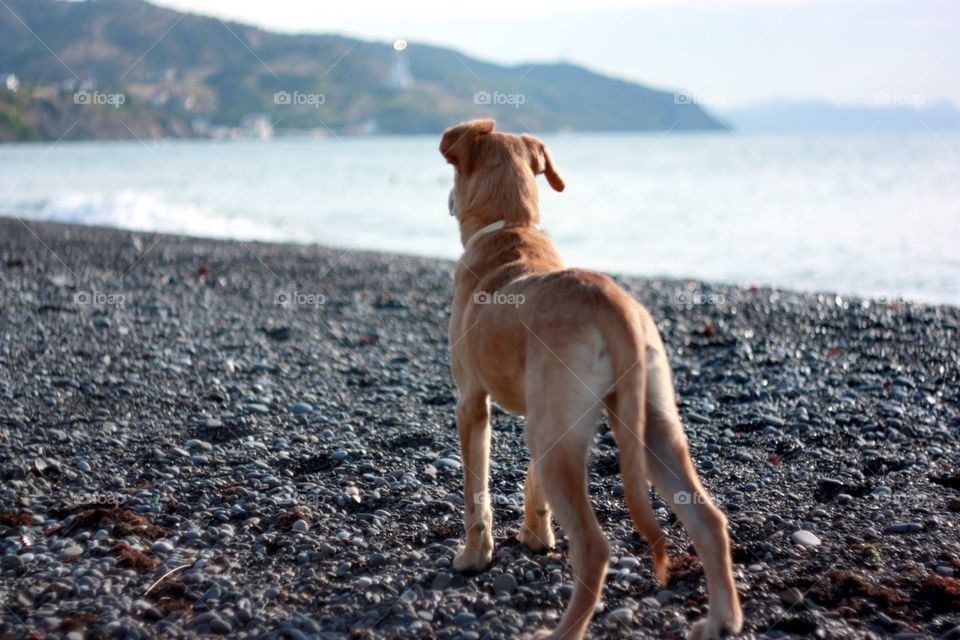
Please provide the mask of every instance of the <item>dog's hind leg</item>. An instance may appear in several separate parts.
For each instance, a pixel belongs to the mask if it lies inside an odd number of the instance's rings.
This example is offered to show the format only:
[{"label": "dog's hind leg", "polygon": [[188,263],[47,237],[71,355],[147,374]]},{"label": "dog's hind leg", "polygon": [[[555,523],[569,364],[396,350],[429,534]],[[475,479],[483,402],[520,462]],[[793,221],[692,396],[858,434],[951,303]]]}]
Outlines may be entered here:
[{"label": "dog's hind leg", "polygon": [[524,490],[524,521],[517,539],[533,551],[542,551],[555,545],[555,539],[551,522],[551,512],[538,477],[537,466],[532,459],[529,465]]},{"label": "dog's hind leg", "polygon": [[488,490],[489,473],[490,425],[489,395],[480,391],[462,392],[456,412],[464,474],[465,544],[455,557],[453,567],[459,571],[481,571],[489,565],[493,554],[493,519],[492,506]]},{"label": "dog's hind leg", "polygon": [[[568,554],[574,576],[574,592],[563,616],[555,631],[541,633],[539,637],[578,639],[583,637],[602,593],[610,554],[610,546],[598,522],[588,497],[587,455],[602,405],[596,389],[588,388],[583,380],[590,376],[577,375],[556,360],[551,356],[531,358],[528,362],[528,419],[525,434],[538,484],[568,540]],[[567,362],[577,362],[576,350],[568,350],[563,354]]]},{"label": "dog's hind leg", "polygon": [[[569,556],[574,577],[573,595],[557,628],[546,637],[561,639],[582,639],[601,597],[610,555],[610,546],[600,527],[588,498],[586,465],[588,444],[575,437],[562,439],[553,446],[538,447],[534,455],[539,455],[535,468],[547,499],[552,506],[556,517],[569,541]],[[570,423],[558,422],[545,428],[551,430],[568,427]],[[539,430],[541,426],[528,424],[528,429]]]},{"label": "dog's hind leg", "polygon": [[726,517],[713,503],[700,482],[689,455],[688,443],[678,414],[669,367],[664,350],[658,339],[652,357],[648,358],[647,431],[648,460],[653,481],[661,496],[670,503],[690,536],[705,571],[709,601],[709,612],[706,619],[695,624],[687,637],[695,640],[719,638],[731,634],[739,633],[742,627],[742,614],[732,572],[732,562]]}]

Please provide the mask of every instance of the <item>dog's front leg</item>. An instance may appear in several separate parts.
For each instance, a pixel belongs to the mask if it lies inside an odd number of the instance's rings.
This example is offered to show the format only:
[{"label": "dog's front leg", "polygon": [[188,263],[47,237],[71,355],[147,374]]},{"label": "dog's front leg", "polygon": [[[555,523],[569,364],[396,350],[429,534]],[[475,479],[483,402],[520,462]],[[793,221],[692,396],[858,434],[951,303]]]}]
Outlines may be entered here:
[{"label": "dog's front leg", "polygon": [[465,545],[455,557],[454,568],[459,571],[483,571],[492,560],[493,550],[492,526],[493,522],[492,503],[488,491],[490,432],[490,411],[488,395],[480,390],[462,394],[457,406],[456,416],[464,471]]}]

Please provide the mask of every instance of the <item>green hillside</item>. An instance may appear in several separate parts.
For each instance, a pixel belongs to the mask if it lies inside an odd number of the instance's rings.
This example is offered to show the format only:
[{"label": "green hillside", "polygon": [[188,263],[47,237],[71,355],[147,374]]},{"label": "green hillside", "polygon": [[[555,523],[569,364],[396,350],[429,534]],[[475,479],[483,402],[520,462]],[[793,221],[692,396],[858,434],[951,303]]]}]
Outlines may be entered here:
[{"label": "green hillside", "polygon": [[[129,99],[120,112],[138,103],[148,104],[160,116],[186,122],[200,117],[213,125],[235,126],[247,114],[262,112],[278,128],[318,128],[336,131],[373,130],[390,133],[438,132],[455,121],[478,116],[495,116],[505,129],[544,131],[563,129],[610,130],[720,129],[724,127],[695,104],[675,104],[673,94],[610,78],[567,64],[542,64],[511,67],[486,63],[446,49],[412,43],[400,54],[388,43],[365,42],[335,35],[280,35],[247,26],[157,7],[141,0],[103,0],[80,2],[53,0],[4,0],[9,9],[0,9],[0,73],[16,73],[26,85],[58,83],[69,88],[83,80],[93,89],[124,92]],[[397,64],[404,64],[412,83],[406,86],[403,72],[390,81]],[[101,137],[94,126],[78,130],[78,137]],[[180,125],[154,128],[176,136]]]}]

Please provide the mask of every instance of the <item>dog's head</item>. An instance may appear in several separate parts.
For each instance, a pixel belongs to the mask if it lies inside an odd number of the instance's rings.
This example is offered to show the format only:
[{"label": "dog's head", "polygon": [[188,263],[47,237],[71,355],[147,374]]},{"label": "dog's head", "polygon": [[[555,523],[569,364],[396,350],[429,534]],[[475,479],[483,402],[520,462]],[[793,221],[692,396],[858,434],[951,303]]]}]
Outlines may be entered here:
[{"label": "dog's head", "polygon": [[477,216],[485,224],[502,218],[510,224],[538,223],[536,176],[543,174],[553,189],[563,191],[565,185],[556,168],[549,150],[543,142],[529,135],[517,136],[494,131],[495,121],[487,119],[466,122],[446,130],[440,142],[440,152],[455,169],[455,179],[449,202],[450,212],[462,222],[468,217]]}]

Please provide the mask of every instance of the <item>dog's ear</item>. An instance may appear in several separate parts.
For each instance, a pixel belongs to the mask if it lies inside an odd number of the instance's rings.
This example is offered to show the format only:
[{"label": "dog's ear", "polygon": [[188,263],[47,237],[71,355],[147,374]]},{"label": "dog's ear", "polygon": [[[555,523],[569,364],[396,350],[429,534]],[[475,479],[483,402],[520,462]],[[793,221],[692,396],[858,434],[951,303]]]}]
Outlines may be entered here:
[{"label": "dog's ear", "polygon": [[473,170],[481,137],[493,131],[496,122],[491,119],[478,119],[462,123],[445,131],[442,137],[439,149],[444,158],[462,174],[467,175]]},{"label": "dog's ear", "polygon": [[545,143],[532,136],[524,134],[522,138],[530,151],[531,157],[532,168],[535,175],[544,174],[548,182],[553,189],[559,192],[563,191],[565,187],[565,183],[557,171],[550,152]]}]

